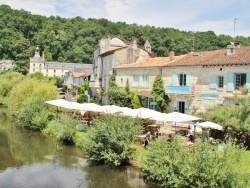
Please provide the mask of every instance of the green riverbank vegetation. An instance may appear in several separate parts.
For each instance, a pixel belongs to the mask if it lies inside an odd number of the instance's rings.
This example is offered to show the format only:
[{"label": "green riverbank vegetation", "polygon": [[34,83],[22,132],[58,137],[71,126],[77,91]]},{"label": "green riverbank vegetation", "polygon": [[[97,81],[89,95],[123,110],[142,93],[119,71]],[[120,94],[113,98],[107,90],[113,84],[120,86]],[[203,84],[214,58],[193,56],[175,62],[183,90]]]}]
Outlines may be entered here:
[{"label": "green riverbank vegetation", "polygon": [[56,99],[58,95],[58,89],[56,86],[56,80],[36,75],[24,76],[19,73],[9,71],[0,74],[0,102],[3,107],[7,107],[10,112],[24,128],[40,131],[46,135],[50,135],[60,141],[67,141],[80,147],[86,152],[88,161],[93,164],[108,164],[115,167],[126,164],[131,164],[139,168],[144,175],[146,180],[152,180],[158,182],[164,187],[212,187],[243,188],[250,187],[250,182],[248,177],[250,174],[250,153],[244,148],[240,148],[234,139],[237,135],[237,131],[243,131],[245,135],[249,133],[249,99],[240,102],[238,106],[234,107],[234,111],[230,110],[231,106],[222,108],[218,107],[209,110],[207,115],[203,119],[216,120],[222,125],[224,130],[231,133],[233,138],[225,143],[221,142],[214,145],[208,142],[202,142],[198,139],[192,146],[185,145],[185,141],[181,140],[179,136],[174,136],[171,141],[163,139],[155,139],[150,141],[146,149],[141,145],[135,142],[137,135],[141,134],[143,130],[142,121],[139,119],[107,114],[93,118],[93,125],[80,131],[76,127],[82,122],[74,116],[70,116],[71,111],[47,105],[44,101]]}]

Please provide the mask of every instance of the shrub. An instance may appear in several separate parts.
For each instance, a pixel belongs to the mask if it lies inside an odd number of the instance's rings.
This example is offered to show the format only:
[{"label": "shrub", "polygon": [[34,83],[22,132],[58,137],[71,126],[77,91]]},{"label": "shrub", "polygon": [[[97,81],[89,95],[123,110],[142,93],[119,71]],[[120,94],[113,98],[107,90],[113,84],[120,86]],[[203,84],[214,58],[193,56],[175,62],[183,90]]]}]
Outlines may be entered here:
[{"label": "shrub", "polygon": [[126,163],[130,159],[132,152],[131,144],[134,140],[136,136],[142,131],[141,120],[136,118],[134,119],[129,118],[120,116],[116,116],[108,114],[106,114],[100,119],[94,119],[93,122],[94,128],[87,130],[86,135],[86,139],[84,147],[88,155],[88,160],[91,162],[106,162],[113,165],[117,166],[123,163]]},{"label": "shrub", "polygon": [[81,122],[79,119],[70,118],[68,115],[64,114],[58,114],[58,115],[55,119],[51,121],[49,126],[43,131],[43,133],[47,133],[52,135],[55,136],[56,139],[62,141],[68,141],[72,143],[73,143],[74,139],[74,137],[77,132],[76,126],[82,123]]},{"label": "shrub", "polygon": [[25,103],[21,109],[17,114],[18,121],[23,124],[23,126],[30,129],[37,130],[41,131],[45,126],[47,123],[49,116],[46,104],[45,105],[44,101],[40,95],[37,96],[33,98],[28,98]]},{"label": "shrub", "polygon": [[150,143],[147,150],[145,152],[141,167],[146,176],[154,180],[161,182],[163,186],[170,187],[191,187],[195,188],[200,187],[246,187],[249,182],[248,178],[249,174],[244,174],[244,166],[241,173],[237,167],[238,162],[242,159],[242,153],[243,151],[231,144],[220,145],[224,148],[222,150],[218,150],[212,145],[206,142],[202,143],[201,142],[197,143],[191,147],[184,146],[176,136],[171,143],[163,140],[157,140]]}]

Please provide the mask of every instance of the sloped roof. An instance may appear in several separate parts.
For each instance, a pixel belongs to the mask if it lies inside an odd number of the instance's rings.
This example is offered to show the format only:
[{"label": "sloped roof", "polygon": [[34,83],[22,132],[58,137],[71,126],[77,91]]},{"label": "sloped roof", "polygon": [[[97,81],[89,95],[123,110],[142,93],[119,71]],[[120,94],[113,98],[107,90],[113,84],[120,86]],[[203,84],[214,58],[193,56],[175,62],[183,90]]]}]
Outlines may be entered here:
[{"label": "sloped roof", "polygon": [[91,75],[92,74],[92,70],[85,70],[82,72],[73,72],[73,77],[79,77],[83,76],[86,77]]},{"label": "sloped roof", "polygon": [[239,65],[250,64],[250,47],[242,47],[240,48],[235,48],[235,53],[232,55],[227,55],[226,53],[226,49],[212,51],[198,52],[193,52],[188,54],[182,58],[177,61],[168,64],[164,66],[201,66],[222,65]]},{"label": "sloped roof", "polygon": [[156,57],[148,59],[148,60],[137,63],[129,64],[125,64],[114,67],[117,68],[137,68],[154,67],[165,66],[170,63],[173,62],[174,62],[184,57],[186,55],[181,55],[183,56],[175,56],[173,60],[172,61],[170,57]]}]

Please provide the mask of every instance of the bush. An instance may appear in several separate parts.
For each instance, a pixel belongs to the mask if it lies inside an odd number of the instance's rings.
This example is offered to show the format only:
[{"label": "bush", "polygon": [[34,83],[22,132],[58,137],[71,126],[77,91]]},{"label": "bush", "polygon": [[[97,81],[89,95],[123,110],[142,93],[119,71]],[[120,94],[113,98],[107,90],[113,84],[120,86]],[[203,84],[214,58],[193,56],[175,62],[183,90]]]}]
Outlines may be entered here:
[{"label": "bush", "polygon": [[81,122],[79,119],[77,119],[71,118],[65,114],[59,114],[56,119],[52,120],[49,125],[43,132],[44,133],[50,134],[54,136],[55,136],[56,139],[62,141],[68,141],[72,143],[73,143],[75,135],[77,132],[76,126],[82,123]]},{"label": "bush", "polygon": [[21,109],[17,114],[18,121],[23,124],[23,126],[30,129],[37,130],[41,131],[45,126],[47,123],[49,116],[46,104],[45,105],[44,101],[40,95],[37,96],[33,98],[28,98],[25,103]]},{"label": "bush", "polygon": [[191,147],[184,146],[176,136],[171,143],[163,140],[157,140],[150,143],[144,155],[141,165],[143,172],[151,179],[161,182],[163,186],[170,187],[191,187],[195,188],[200,187],[246,187],[250,181],[248,179],[249,173],[244,174],[244,168],[243,166],[241,173],[237,165],[240,160],[242,160],[242,154],[243,150],[240,150],[232,144],[222,145],[223,149],[222,150],[218,150],[212,145],[206,142],[202,143],[196,143]]},{"label": "bush", "polygon": [[100,119],[94,119],[93,122],[94,128],[87,130],[86,135],[86,140],[84,145],[84,149],[85,149],[88,155],[88,160],[91,162],[106,162],[113,165],[117,166],[127,162],[130,158],[133,151],[131,145],[135,138],[142,130],[141,120],[136,118],[134,119],[106,114]]},{"label": "bush", "polygon": [[79,94],[77,100],[78,103],[81,103],[88,102],[88,96],[85,94]]}]

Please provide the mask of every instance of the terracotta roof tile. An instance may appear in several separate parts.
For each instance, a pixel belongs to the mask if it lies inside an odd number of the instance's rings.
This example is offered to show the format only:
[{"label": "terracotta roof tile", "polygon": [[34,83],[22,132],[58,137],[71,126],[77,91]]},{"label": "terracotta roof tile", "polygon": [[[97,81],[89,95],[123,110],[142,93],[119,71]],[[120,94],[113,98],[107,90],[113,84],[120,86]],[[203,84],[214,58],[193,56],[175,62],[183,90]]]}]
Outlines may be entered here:
[{"label": "terracotta roof tile", "polygon": [[125,64],[114,67],[117,68],[132,68],[149,67],[156,67],[165,66],[170,63],[173,62],[174,62],[184,57],[186,55],[182,55],[180,56],[176,56],[175,55],[174,60],[172,60],[171,62],[170,57],[156,57],[148,59],[148,60],[137,63],[129,64]]},{"label": "terracotta roof tile", "polygon": [[75,77],[79,77],[83,76],[86,77],[91,75],[92,74],[92,70],[86,70],[82,72],[73,72],[73,76]]},{"label": "terracotta roof tile", "polygon": [[235,48],[235,53],[232,55],[227,55],[226,53],[226,49],[211,51],[199,52],[195,52],[187,54],[186,56],[178,60],[179,61],[172,62],[165,66],[202,66],[221,65],[235,65],[250,64],[250,47],[242,47],[240,48]]}]

